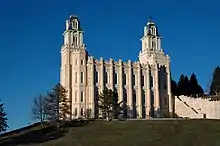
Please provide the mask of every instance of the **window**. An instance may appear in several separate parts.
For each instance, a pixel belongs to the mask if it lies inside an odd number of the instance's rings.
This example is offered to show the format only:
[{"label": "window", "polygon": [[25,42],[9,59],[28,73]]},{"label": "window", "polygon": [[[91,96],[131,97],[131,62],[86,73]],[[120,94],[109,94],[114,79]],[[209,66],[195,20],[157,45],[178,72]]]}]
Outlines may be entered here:
[{"label": "window", "polygon": [[118,82],[117,73],[114,73],[114,84],[118,84]]},{"label": "window", "polygon": [[75,102],[77,102],[77,91],[75,91]]},{"label": "window", "polygon": [[77,83],[77,71],[75,74],[75,83]]},{"label": "window", "polygon": [[72,26],[74,29],[76,27],[76,23],[77,22],[73,21]]},{"label": "window", "polygon": [[134,73],[132,76],[132,85],[137,85],[135,83],[135,79],[136,75]]},{"label": "window", "polygon": [[82,58],[81,63],[81,65],[84,65],[84,60]]},{"label": "window", "polygon": [[145,86],[145,77],[142,73],[141,78],[141,86]]},{"label": "window", "polygon": [[104,82],[105,84],[108,83],[108,73],[106,71],[104,74]]},{"label": "window", "polygon": [[75,108],[75,116],[77,116],[77,108]]},{"label": "window", "polygon": [[150,78],[150,87],[154,87],[153,77],[151,75]]},{"label": "window", "polygon": [[85,115],[84,114],[84,110],[85,109],[81,108],[81,116]]},{"label": "window", "polygon": [[84,83],[84,72],[81,72],[81,83]]},{"label": "window", "polygon": [[109,79],[110,81],[109,77],[109,73],[107,72],[106,71],[107,78],[106,76],[107,80],[107,84],[111,83],[110,82]]},{"label": "window", "polygon": [[156,45],[156,43],[153,39],[152,43],[152,47],[155,51]]},{"label": "window", "polygon": [[77,58],[75,61],[75,65],[77,65]]},{"label": "window", "polygon": [[99,72],[97,71],[95,71],[95,83],[99,83]]},{"label": "window", "polygon": [[81,102],[84,102],[84,91],[81,91]]},{"label": "window", "polygon": [[123,74],[123,85],[126,85],[126,74]]}]

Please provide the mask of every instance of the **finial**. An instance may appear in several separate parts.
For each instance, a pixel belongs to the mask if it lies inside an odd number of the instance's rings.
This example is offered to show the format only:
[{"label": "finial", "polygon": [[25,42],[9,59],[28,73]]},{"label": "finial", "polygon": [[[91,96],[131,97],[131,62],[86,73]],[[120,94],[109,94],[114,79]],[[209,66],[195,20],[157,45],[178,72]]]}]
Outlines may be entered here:
[{"label": "finial", "polygon": [[151,23],[152,19],[152,16],[149,16],[149,20]]}]

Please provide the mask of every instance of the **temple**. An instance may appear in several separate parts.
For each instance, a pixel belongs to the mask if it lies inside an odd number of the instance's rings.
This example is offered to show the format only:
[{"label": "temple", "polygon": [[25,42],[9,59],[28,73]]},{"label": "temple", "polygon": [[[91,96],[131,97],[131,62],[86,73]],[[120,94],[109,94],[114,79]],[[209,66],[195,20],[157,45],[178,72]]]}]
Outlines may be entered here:
[{"label": "temple", "polygon": [[167,117],[172,111],[171,85],[170,68],[170,57],[164,53],[161,43],[161,38],[156,25],[150,18],[144,27],[143,37],[141,39],[142,48],[139,54],[139,59],[135,62],[130,61],[124,62],[120,59],[116,61],[112,59],[104,60],[103,58],[97,59],[92,56],[88,56],[88,52],[84,43],[83,38],[84,32],[78,17],[74,16],[70,16],[68,20],[66,20],[66,28],[63,34],[64,36],[64,42],[61,49],[61,59],[60,82],[68,91],[67,95],[71,102],[71,110],[73,118],[85,117],[89,113],[90,118],[97,118],[101,115],[97,105],[98,94],[106,87],[115,91],[117,91],[119,97],[119,101],[124,101],[127,107],[124,112],[125,116],[128,118],[134,118]]}]

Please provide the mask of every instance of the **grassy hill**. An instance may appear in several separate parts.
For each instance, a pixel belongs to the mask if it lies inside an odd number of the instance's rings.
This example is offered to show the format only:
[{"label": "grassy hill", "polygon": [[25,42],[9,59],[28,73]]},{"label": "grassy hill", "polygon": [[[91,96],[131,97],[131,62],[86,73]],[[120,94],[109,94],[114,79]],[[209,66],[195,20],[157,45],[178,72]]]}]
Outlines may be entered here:
[{"label": "grassy hill", "polygon": [[39,125],[25,131],[15,134],[7,135],[3,136],[0,140],[0,145],[3,146],[7,145],[16,146],[16,145],[23,146],[115,146],[182,146],[220,146],[220,120],[130,120],[128,121],[112,121],[108,122],[100,121],[95,121],[87,123],[83,122],[78,122],[74,127],[60,128],[58,131],[55,126],[47,125],[42,128]]}]

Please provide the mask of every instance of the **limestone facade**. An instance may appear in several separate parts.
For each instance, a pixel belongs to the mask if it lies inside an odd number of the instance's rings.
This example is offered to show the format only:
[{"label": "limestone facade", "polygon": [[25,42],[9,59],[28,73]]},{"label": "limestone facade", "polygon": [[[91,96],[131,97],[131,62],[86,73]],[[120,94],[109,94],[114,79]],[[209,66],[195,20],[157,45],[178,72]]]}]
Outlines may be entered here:
[{"label": "limestone facade", "polygon": [[104,87],[117,91],[119,97],[119,101],[123,101],[127,108],[124,114],[130,118],[147,118],[155,116],[162,117],[169,114],[172,110],[171,90],[170,71],[170,57],[165,54],[161,46],[161,41],[156,24],[151,20],[149,20],[144,28],[144,35],[141,40],[142,42],[142,49],[139,54],[139,60],[135,62],[128,61],[124,62],[120,59],[116,61],[110,58],[108,61],[101,58],[96,60],[93,56],[89,56],[83,40],[83,35],[84,33],[81,27],[79,19],[75,16],[70,16],[68,20],[66,20],[66,29],[64,33],[64,43],[61,49],[61,59],[60,82],[68,91],[67,97],[71,99],[73,118],[85,117],[87,115],[97,118],[100,114],[100,113],[97,107],[97,102],[98,94],[103,91]]}]

